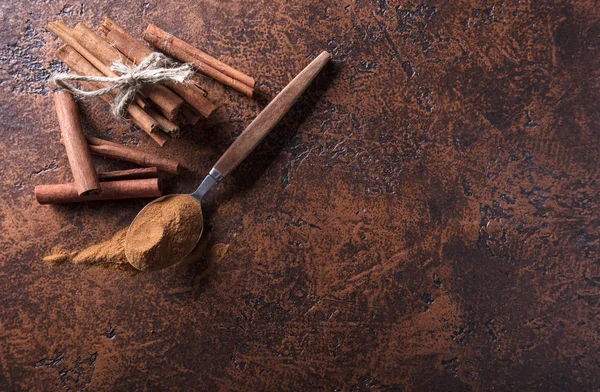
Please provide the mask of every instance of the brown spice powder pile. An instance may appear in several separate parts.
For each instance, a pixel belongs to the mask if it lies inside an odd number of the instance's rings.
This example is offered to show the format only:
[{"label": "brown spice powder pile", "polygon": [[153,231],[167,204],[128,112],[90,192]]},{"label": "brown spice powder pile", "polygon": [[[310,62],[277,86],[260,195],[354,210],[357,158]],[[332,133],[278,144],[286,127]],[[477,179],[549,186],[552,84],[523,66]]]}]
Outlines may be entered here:
[{"label": "brown spice powder pile", "polygon": [[135,220],[126,236],[125,243],[125,254],[130,263],[139,270],[147,271],[163,269],[180,261],[193,250],[200,236],[203,227],[202,212],[199,202],[191,196],[185,195],[174,195],[161,198],[148,205]]},{"label": "brown spice powder pile", "polygon": [[53,265],[59,265],[69,260],[73,253],[65,250],[59,247],[53,248],[51,253],[43,258],[43,262]]},{"label": "brown spice powder pile", "polygon": [[73,258],[73,264],[96,265],[106,265],[111,264],[116,266],[121,265],[127,265],[128,262],[125,256],[124,247],[125,238],[127,233],[127,229],[122,229],[115,234],[111,239],[95,245],[93,245],[86,249],[77,253]]},{"label": "brown spice powder pile", "polygon": [[116,233],[111,239],[89,247],[85,250],[72,252],[64,250],[59,247],[54,248],[51,253],[43,258],[43,261],[52,265],[58,265],[70,260],[75,264],[91,266],[96,266],[109,269],[114,269],[124,271],[136,271],[129,263],[126,258],[124,250],[127,229],[125,228]]}]

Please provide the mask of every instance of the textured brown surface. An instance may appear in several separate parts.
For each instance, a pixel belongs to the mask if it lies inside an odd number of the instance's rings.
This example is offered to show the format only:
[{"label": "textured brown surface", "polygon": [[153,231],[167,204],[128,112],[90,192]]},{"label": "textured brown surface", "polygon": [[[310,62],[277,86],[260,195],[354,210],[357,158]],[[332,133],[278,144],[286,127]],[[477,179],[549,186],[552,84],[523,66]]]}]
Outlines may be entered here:
[{"label": "textured brown surface", "polygon": [[[502,2],[476,1],[389,2],[253,1],[110,1],[61,2],[4,0],[0,6],[0,158],[3,167],[0,176],[0,385],[2,390],[229,390],[592,390],[600,386],[600,280],[598,216],[600,12],[595,1]],[[62,17],[70,25],[83,21],[97,27],[106,14],[138,36],[152,22],[257,78],[267,96],[276,93],[322,49],[330,50],[335,59],[291,113],[249,160],[205,199],[206,230],[200,259],[157,273],[126,275],[67,264],[54,268],[39,261],[56,243],[75,250],[107,238],[130,221],[146,201],[105,202],[55,207],[37,205],[32,196],[35,184],[65,182],[71,179],[46,84],[49,74],[62,68],[50,55],[59,45],[42,27],[47,21]],[[181,158],[188,171],[165,182],[167,192],[192,191],[216,159],[264,105],[207,80],[211,100],[223,104],[213,117],[160,151],[167,157]],[[83,103],[87,132],[153,151],[159,150],[145,135],[113,120],[103,102]],[[95,158],[101,170],[132,167]]]}]

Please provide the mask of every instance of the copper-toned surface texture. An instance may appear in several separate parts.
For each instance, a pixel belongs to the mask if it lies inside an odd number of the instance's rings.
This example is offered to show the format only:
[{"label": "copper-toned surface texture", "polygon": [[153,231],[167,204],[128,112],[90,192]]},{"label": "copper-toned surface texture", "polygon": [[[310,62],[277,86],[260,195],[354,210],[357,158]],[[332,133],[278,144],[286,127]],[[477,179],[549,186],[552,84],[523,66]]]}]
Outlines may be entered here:
[{"label": "copper-toned surface texture", "polygon": [[[387,390],[428,391],[537,390],[541,391],[594,390],[600,385],[599,139],[600,11],[595,1],[287,1],[4,1],[0,6],[0,197],[0,390],[36,390]],[[72,181],[47,85],[50,74],[64,69],[52,56],[60,44],[43,26],[60,17],[71,27],[79,22],[98,27],[106,15],[138,37],[151,22],[256,79],[260,94],[253,100],[202,76],[198,79],[219,109],[161,149],[142,132],[112,118],[105,102],[83,100],[84,132],[181,161],[182,173],[164,179],[165,193],[191,192],[222,153],[276,93],[324,49],[333,54],[332,62],[257,150],[205,198],[205,232],[195,259],[160,272],[132,274],[74,265],[49,266],[40,261],[56,244],[76,250],[109,238],[129,222],[149,200],[101,202],[63,206],[39,206],[34,199],[34,185]],[[133,165],[94,157],[98,171],[131,169]]]}]

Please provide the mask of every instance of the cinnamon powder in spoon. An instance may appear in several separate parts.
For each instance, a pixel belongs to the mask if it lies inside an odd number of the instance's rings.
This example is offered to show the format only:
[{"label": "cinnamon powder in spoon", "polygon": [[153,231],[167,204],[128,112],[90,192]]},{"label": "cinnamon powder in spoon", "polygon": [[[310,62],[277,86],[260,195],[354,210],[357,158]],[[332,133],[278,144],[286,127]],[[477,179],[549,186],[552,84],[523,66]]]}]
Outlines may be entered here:
[{"label": "cinnamon powder in spoon", "polygon": [[203,226],[201,206],[197,200],[187,195],[174,195],[163,197],[148,205],[133,222],[125,239],[125,254],[130,264],[139,270],[157,270],[165,268],[182,260],[195,246],[199,239]]}]

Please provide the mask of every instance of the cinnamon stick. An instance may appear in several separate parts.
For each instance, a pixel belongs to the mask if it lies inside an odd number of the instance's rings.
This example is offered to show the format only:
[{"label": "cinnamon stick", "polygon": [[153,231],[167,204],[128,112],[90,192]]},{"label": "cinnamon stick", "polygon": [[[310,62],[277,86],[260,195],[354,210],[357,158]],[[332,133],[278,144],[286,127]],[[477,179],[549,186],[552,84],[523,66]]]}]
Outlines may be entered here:
[{"label": "cinnamon stick", "polygon": [[95,56],[86,49],[73,37],[70,29],[61,21],[47,23],[46,28],[60,38],[63,42],[72,47],[91,64],[103,75],[113,76],[114,72]]},{"label": "cinnamon stick", "polygon": [[252,97],[255,83],[254,79],[227,65],[181,40],[166,32],[154,25],[150,24],[144,34],[144,39],[155,47],[185,63],[189,63],[200,72],[248,96]]},{"label": "cinnamon stick", "polygon": [[[109,68],[86,49],[72,36],[72,31],[61,21],[47,23],[47,29],[53,33],[69,46],[73,48],[75,52],[76,52],[88,62],[89,62],[96,71],[96,76],[115,76],[116,74],[112,71]],[[138,96],[136,96],[136,103],[143,108],[147,105],[145,101]]]},{"label": "cinnamon stick", "polygon": [[151,198],[161,196],[162,192],[158,178],[143,179],[114,181],[103,182],[99,185],[102,193],[82,196],[78,195],[77,186],[73,183],[45,185],[36,186],[34,191],[36,199],[40,204],[57,204],[77,202],[139,198]]},{"label": "cinnamon stick", "polygon": [[98,178],[102,181],[106,181],[127,180],[136,179],[157,178],[159,177],[158,168],[154,167],[149,167],[147,168],[138,168],[126,170],[113,171],[105,172],[98,172]]},{"label": "cinnamon stick", "polygon": [[175,161],[150,154],[106,140],[88,136],[87,139],[91,153],[95,155],[131,162],[141,166],[152,167],[156,167],[162,171],[173,174],[177,174],[179,169],[179,163]]},{"label": "cinnamon stick", "polygon": [[[114,62],[119,61],[123,62],[131,67],[133,63],[84,24],[79,22],[72,31],[73,37],[85,48],[108,67]],[[173,120],[177,115],[179,110],[183,103],[183,99],[163,85],[154,85],[150,86],[145,86],[142,90],[145,95],[160,108],[169,120]],[[112,71],[112,75],[106,75],[109,76],[117,75]]]},{"label": "cinnamon stick", "polygon": [[163,131],[173,138],[179,138],[180,134],[180,129],[177,125],[170,121],[166,118],[162,116],[158,113],[151,109],[146,109],[146,112],[153,118],[157,121],[162,131]]},{"label": "cinnamon stick", "polygon": [[129,35],[129,33],[118,24],[109,18],[105,16],[102,23],[100,27],[101,33],[105,35],[109,32],[112,31],[117,31],[124,34]]},{"label": "cinnamon stick", "polygon": [[176,47],[188,53],[204,63],[220,72],[237,80],[252,88],[255,86],[255,80],[251,77],[203,52],[195,47],[172,35],[166,32],[154,25],[150,24],[146,30],[146,33],[158,37],[164,41],[169,42]]},{"label": "cinnamon stick", "polygon": [[78,195],[85,195],[100,192],[100,186],[97,173],[94,167],[85,136],[83,133],[79,113],[79,109],[71,93],[66,90],[59,90],[54,93],[54,102],[62,138],[66,151],[68,159],[74,179],[74,182]]},{"label": "cinnamon stick", "polygon": [[[137,40],[108,18],[105,18],[101,28],[101,32],[104,36],[105,40],[111,44],[124,55],[137,64],[138,64],[145,58],[152,53],[152,49],[145,44]],[[215,106],[205,97],[205,93],[196,86],[190,84],[188,85],[176,83],[167,83],[166,85],[174,91],[187,102],[191,105],[201,114],[205,117],[209,117],[211,113],[215,110]]]},{"label": "cinnamon stick", "polygon": [[207,118],[213,113],[216,108],[216,106],[205,97],[205,93],[199,88],[192,84],[167,83],[168,86],[180,96],[190,105],[205,118]]},{"label": "cinnamon stick", "polygon": [[[57,50],[56,57],[70,68],[74,72],[80,75],[103,76],[103,74],[97,69],[74,48],[69,45],[65,45]],[[159,123],[149,115],[141,108],[136,104],[133,103],[127,107],[127,111],[133,122],[142,129],[154,140],[162,147],[169,139],[166,135],[161,133]],[[94,89],[99,87],[99,84],[90,82],[80,82],[87,87]],[[100,98],[112,105],[112,98],[106,95],[100,96]]]}]

